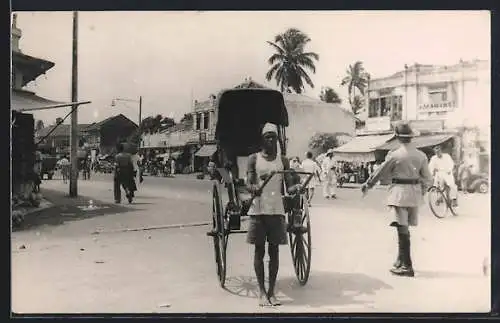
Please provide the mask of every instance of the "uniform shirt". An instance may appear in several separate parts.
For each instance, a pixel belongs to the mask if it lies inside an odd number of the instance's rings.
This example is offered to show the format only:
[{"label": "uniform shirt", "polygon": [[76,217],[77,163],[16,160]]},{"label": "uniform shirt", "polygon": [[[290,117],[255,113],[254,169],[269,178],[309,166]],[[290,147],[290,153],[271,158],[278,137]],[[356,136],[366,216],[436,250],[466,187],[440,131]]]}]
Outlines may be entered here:
[{"label": "uniform shirt", "polygon": [[437,155],[432,156],[429,163],[429,167],[432,174],[434,170],[435,170],[439,172],[450,173],[452,172],[454,167],[454,163],[452,159],[449,154],[443,153],[440,159]]},{"label": "uniform shirt", "polygon": [[391,184],[388,190],[389,194],[387,202],[388,206],[409,207],[418,207],[423,201],[423,192],[425,192],[426,187],[432,185],[432,177],[430,173],[426,155],[422,152],[418,150],[411,144],[403,144],[396,150],[390,153],[383,164],[374,172],[367,182],[368,186],[372,186],[384,177],[388,179],[410,179],[419,180],[420,184]]},{"label": "uniform shirt", "polygon": [[327,173],[334,169],[336,165],[335,160],[334,162],[333,158],[325,157],[322,163],[322,168],[323,172]]}]

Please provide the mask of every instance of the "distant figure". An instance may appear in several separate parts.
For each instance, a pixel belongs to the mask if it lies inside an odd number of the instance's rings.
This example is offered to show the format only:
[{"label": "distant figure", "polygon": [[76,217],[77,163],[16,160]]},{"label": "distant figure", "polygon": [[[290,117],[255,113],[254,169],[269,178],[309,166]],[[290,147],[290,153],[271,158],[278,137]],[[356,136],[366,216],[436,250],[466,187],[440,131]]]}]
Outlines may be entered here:
[{"label": "distant figure", "polygon": [[449,154],[442,152],[441,147],[438,145],[434,147],[435,155],[431,157],[429,164],[429,168],[431,173],[434,177],[434,182],[437,187],[443,188],[444,184],[447,184],[449,188],[449,197],[452,201],[452,205],[456,207],[458,203],[457,202],[457,186],[454,179],[453,174],[454,164],[453,160]]},{"label": "distant figure", "polygon": [[136,154],[132,154],[131,157],[134,170],[134,181],[136,185],[137,188],[140,182],[140,174],[139,161],[140,159],[138,155]]},{"label": "distant figure", "polygon": [[67,183],[67,181],[69,177],[70,166],[70,162],[66,155],[64,156],[60,159],[59,164],[61,168],[61,172],[63,181],[63,183]]},{"label": "distant figure", "polygon": [[323,160],[322,165],[322,171],[324,175],[323,192],[324,197],[328,199],[331,198],[335,199],[336,197],[337,175],[335,167],[335,162],[333,159],[333,149],[329,149],[326,154],[326,156]]},{"label": "distant figure", "polygon": [[176,163],[174,158],[172,158],[170,164],[170,172],[173,177],[175,175],[176,167]]},{"label": "distant figure", "polygon": [[302,162],[301,167],[303,171],[308,172],[314,174],[307,186],[307,195],[308,205],[311,206],[311,201],[314,195],[315,187],[321,180],[320,176],[321,170],[317,162],[313,160],[313,156],[311,152],[306,152],[306,159]]},{"label": "distant figure", "polygon": [[471,169],[472,165],[467,165],[466,161],[462,161],[458,169],[458,179],[460,182],[463,195],[468,193],[468,185],[469,179],[471,175]]},{"label": "distant figure", "polygon": [[132,203],[134,195],[134,191],[136,190],[134,178],[133,174],[134,170],[132,159],[129,153],[124,152],[124,148],[123,144],[119,143],[116,148],[118,153],[115,157],[114,187],[114,193],[115,203],[121,203],[121,188],[125,189],[127,200],[128,198],[129,203]]}]

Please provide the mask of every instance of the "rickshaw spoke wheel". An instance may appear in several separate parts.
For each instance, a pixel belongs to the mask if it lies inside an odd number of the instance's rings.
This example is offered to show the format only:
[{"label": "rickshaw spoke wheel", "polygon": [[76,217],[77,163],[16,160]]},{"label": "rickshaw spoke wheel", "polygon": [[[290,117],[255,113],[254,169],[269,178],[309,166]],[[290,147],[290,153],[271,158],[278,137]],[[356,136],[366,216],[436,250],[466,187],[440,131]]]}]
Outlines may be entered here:
[{"label": "rickshaw spoke wheel", "polygon": [[[301,195],[301,201],[300,205],[302,209],[300,211],[301,217],[299,223],[295,223],[292,221],[295,221],[293,212],[291,210],[288,218],[292,220],[291,224],[292,230],[289,231],[289,237],[292,260],[293,262],[295,273],[300,285],[304,286],[307,282],[309,277],[311,265],[311,235],[309,209],[307,203],[304,202],[305,197]],[[297,224],[300,226],[297,228]]]},{"label": "rickshaw spoke wheel", "polygon": [[440,189],[433,185],[428,191],[428,200],[429,206],[434,216],[441,219],[446,217],[448,212],[448,201],[445,196],[445,195]]},{"label": "rickshaw spoke wheel", "polygon": [[220,285],[224,288],[225,284],[226,276],[226,254],[228,238],[228,234],[225,229],[222,202],[220,196],[220,191],[218,183],[214,183],[213,188],[212,228],[213,233],[214,253],[215,254],[216,270]]}]

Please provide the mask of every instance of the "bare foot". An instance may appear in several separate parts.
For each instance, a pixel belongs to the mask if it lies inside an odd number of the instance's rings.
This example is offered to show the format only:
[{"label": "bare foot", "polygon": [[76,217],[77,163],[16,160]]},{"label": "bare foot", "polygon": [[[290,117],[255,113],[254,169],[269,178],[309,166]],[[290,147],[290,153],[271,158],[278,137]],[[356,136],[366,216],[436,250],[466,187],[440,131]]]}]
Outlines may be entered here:
[{"label": "bare foot", "polygon": [[272,305],[269,300],[267,296],[265,295],[261,295],[259,298],[259,306],[263,307],[268,306],[272,306]]},{"label": "bare foot", "polygon": [[281,302],[273,295],[269,297],[269,302],[270,302],[272,306],[280,306],[281,304]]}]

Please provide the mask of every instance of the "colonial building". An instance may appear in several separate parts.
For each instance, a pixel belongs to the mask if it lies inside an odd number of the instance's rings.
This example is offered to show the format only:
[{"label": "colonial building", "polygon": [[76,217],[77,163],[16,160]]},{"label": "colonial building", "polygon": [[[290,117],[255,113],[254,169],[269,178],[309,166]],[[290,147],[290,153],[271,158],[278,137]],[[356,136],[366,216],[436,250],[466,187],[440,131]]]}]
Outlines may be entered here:
[{"label": "colonial building", "polygon": [[488,163],[485,158],[488,153],[489,142],[471,141],[471,138],[485,138],[490,136],[479,131],[490,128],[490,90],[491,86],[490,73],[490,62],[481,60],[461,61],[455,65],[445,66],[414,64],[390,76],[370,80],[364,101],[369,105],[359,116],[365,121],[365,128],[358,132],[357,138],[338,150],[341,155],[345,153],[369,154],[374,158],[376,149],[386,151],[395,145],[386,144],[395,122],[402,120],[408,121],[422,135],[418,140],[421,149],[430,153],[429,146],[443,143],[457,161],[466,159],[477,171],[486,171]]}]

